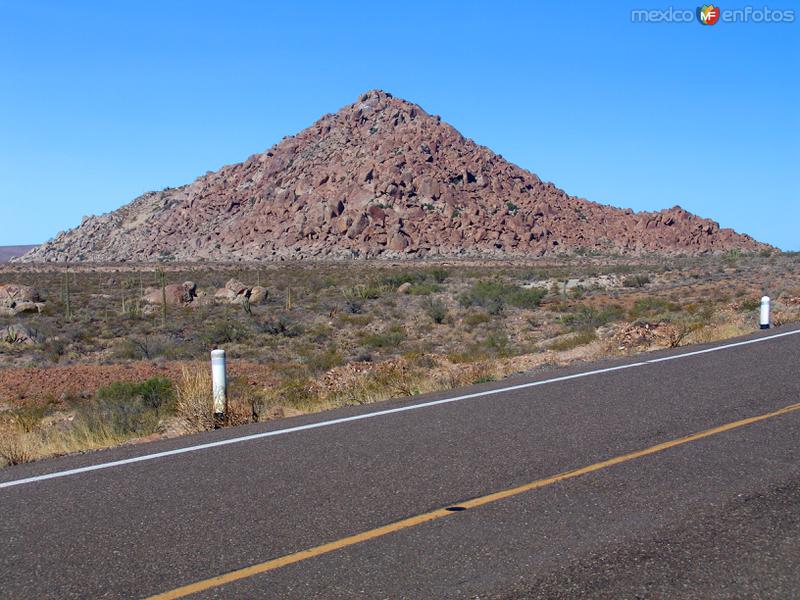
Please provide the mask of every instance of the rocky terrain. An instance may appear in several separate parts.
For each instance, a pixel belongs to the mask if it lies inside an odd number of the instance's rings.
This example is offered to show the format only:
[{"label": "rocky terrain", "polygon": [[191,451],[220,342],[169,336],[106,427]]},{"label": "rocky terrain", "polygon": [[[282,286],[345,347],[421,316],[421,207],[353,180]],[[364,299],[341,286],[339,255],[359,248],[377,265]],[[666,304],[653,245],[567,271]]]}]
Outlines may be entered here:
[{"label": "rocky terrain", "polygon": [[461,135],[458,131],[418,106],[381,91],[370,91],[335,114],[328,114],[298,135],[287,137],[268,151],[206,175],[183,187],[147,193],[112,213],[85,218],[82,224],[14,260],[26,262],[105,262],[169,260],[268,260],[298,258],[419,258],[428,256],[521,257],[579,253],[630,254],[663,253],[702,254],[733,250],[760,251],[770,247],[677,207],[657,212],[639,212],[602,205],[572,196]]}]

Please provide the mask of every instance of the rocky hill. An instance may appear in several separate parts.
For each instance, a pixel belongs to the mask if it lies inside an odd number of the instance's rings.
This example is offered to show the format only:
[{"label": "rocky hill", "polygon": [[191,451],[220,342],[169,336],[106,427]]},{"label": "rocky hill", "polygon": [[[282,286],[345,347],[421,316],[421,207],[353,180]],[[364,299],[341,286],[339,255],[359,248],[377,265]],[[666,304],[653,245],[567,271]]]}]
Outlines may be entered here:
[{"label": "rocky hill", "polygon": [[418,106],[381,91],[370,91],[335,114],[326,115],[306,130],[241,163],[210,172],[184,187],[147,193],[112,213],[85,218],[81,225],[32,250],[17,261],[151,261],[157,259],[230,261],[259,259],[380,257],[409,258],[428,256],[536,256],[587,251],[605,253],[708,253],[733,249],[756,250],[770,247],[676,207],[657,212],[639,212],[602,205],[572,196],[461,135],[458,131]]}]

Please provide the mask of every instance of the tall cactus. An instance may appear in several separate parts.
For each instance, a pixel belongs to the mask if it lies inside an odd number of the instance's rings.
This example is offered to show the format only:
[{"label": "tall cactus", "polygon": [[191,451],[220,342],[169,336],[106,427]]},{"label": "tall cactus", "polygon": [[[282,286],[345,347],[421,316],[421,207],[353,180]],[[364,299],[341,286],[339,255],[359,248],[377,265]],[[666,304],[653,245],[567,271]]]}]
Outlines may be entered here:
[{"label": "tall cactus", "polygon": [[167,322],[167,305],[166,282],[166,275],[164,271],[159,267],[156,271],[157,278],[160,284],[161,290],[161,297],[162,301],[161,303],[162,327],[166,328]]},{"label": "tall cactus", "polygon": [[69,271],[66,271],[64,275],[62,287],[62,294],[65,307],[65,316],[67,320],[71,320],[72,318],[71,293]]}]

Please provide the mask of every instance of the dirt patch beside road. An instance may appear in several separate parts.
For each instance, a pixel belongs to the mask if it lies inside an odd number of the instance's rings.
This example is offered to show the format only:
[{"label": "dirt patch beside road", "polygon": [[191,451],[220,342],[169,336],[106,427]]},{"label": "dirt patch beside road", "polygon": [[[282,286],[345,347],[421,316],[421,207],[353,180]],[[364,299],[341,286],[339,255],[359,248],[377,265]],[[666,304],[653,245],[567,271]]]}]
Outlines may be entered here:
[{"label": "dirt patch beside road", "polygon": [[[71,399],[91,396],[100,388],[117,381],[131,381],[140,382],[152,377],[164,377],[174,382],[179,379],[183,366],[197,366],[201,364],[183,361],[133,361],[132,362],[104,365],[91,365],[83,364],[20,368],[0,368],[0,402],[17,406],[37,404],[63,403]],[[276,379],[269,366],[236,360],[230,367],[231,376],[244,378],[250,385],[263,387],[273,384]]]}]

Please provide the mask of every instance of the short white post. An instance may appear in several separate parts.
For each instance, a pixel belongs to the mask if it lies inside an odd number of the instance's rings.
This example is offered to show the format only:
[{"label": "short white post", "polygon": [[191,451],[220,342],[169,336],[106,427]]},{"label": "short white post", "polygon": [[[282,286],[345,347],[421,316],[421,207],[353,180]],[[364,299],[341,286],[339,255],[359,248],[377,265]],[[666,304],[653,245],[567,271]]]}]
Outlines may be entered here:
[{"label": "short white post", "polygon": [[760,304],[760,329],[770,329],[770,298],[767,296],[762,296]]},{"label": "short white post", "polygon": [[221,349],[216,349],[211,352],[212,378],[212,384],[214,411],[215,415],[221,415],[225,412],[227,392],[227,380],[225,351]]}]

